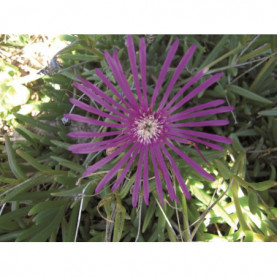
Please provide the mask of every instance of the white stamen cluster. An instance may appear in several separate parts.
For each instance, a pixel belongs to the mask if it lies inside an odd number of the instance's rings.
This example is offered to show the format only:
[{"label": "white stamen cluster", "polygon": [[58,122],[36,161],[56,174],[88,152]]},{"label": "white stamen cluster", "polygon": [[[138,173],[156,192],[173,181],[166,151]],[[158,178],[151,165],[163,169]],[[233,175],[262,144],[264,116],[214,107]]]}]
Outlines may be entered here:
[{"label": "white stamen cluster", "polygon": [[132,130],[133,131],[135,136],[140,143],[145,144],[149,144],[154,142],[159,138],[163,128],[163,124],[159,121],[161,120],[155,118],[154,115],[144,115],[134,121],[134,124]]}]

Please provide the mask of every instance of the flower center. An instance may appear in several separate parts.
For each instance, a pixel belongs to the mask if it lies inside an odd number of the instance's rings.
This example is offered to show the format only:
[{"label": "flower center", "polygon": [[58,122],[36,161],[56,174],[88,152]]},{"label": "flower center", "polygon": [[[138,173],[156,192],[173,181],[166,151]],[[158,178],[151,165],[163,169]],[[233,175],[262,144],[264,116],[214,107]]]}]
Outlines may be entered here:
[{"label": "flower center", "polygon": [[141,116],[135,119],[132,125],[131,130],[133,134],[133,135],[137,140],[139,142],[146,145],[147,144],[153,143],[157,141],[160,137],[164,128],[164,122],[161,118],[161,117],[156,114],[142,114]]}]

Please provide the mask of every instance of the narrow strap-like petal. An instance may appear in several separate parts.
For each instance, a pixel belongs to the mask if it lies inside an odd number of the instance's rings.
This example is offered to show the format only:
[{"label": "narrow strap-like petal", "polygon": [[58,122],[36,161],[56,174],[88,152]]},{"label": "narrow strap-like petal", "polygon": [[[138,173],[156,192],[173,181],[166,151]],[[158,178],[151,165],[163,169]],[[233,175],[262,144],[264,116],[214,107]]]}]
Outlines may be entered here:
[{"label": "narrow strap-like petal", "polygon": [[168,141],[166,140],[164,140],[164,143],[170,148],[177,154],[182,158],[194,169],[201,175],[209,180],[214,181],[215,179],[214,177],[207,172],[193,160],[190,158],[184,153],[183,152]]},{"label": "narrow strap-like petal", "polygon": [[216,82],[217,82],[222,75],[222,73],[218,73],[211,77],[207,80],[201,84],[189,93],[179,102],[168,111],[169,115],[170,114],[172,113],[183,105],[190,100],[203,91]]},{"label": "narrow strap-like petal", "polygon": [[95,193],[97,193],[109,182],[120,169],[127,161],[131,155],[135,150],[137,147],[137,145],[135,143],[127,152],[119,162],[111,169],[109,171],[103,178],[99,183],[96,188],[95,191]]},{"label": "narrow strap-like petal", "polygon": [[136,99],[135,98],[131,90],[126,77],[125,75],[122,67],[118,57],[118,50],[115,50],[113,54],[113,58],[116,65],[119,71],[120,75],[122,81],[126,91],[127,91],[133,100],[134,107],[138,109],[139,107],[139,106]]},{"label": "narrow strap-like petal", "polygon": [[169,160],[171,164],[173,172],[174,172],[180,186],[187,199],[190,199],[190,194],[184,181],[182,176],[181,175],[179,170],[173,158],[172,157],[163,145],[161,144],[162,151],[163,151],[165,155]]},{"label": "narrow strap-like petal", "polygon": [[219,100],[215,100],[208,102],[207,102],[203,104],[197,105],[187,109],[179,113],[173,115],[169,117],[172,118],[176,116],[188,114],[196,111],[205,109],[218,106],[223,104],[225,101],[221,99],[217,99]]},{"label": "narrow strap-like petal", "polygon": [[73,153],[78,154],[88,154],[102,151],[106,149],[117,147],[121,145],[127,141],[128,139],[125,138],[120,141],[115,142],[108,144],[110,145],[104,144],[102,144],[94,147],[88,148],[74,148],[72,147],[71,149],[67,148]]},{"label": "narrow strap-like petal", "polygon": [[93,84],[78,76],[77,78],[81,80],[83,84],[94,92],[97,96],[102,98],[107,102],[112,105],[113,105],[119,109],[120,110],[128,114],[130,111],[122,105],[109,96],[104,92]]},{"label": "narrow strap-like petal", "polygon": [[97,142],[92,142],[77,144],[69,146],[70,150],[71,150],[73,146],[77,146],[81,148],[90,148],[90,147],[92,148],[100,145],[104,145],[105,144],[109,146],[109,144],[115,142],[119,141],[123,139],[129,138],[129,136],[128,135],[124,135],[122,136],[118,136],[114,138],[106,140],[96,141]]},{"label": "narrow strap-like petal", "polygon": [[104,107],[108,110],[121,117],[124,118],[128,119],[128,117],[120,112],[116,109],[111,106],[111,105],[106,102],[101,98],[94,93],[91,89],[80,84],[76,82],[73,82],[74,86],[89,97]]},{"label": "narrow strap-like petal", "polygon": [[119,131],[103,132],[99,133],[95,132],[88,132],[78,131],[76,132],[71,132],[67,134],[67,136],[79,138],[87,138],[102,137],[118,135],[123,134],[123,131]]},{"label": "narrow strap-like petal", "polygon": [[108,122],[100,121],[93,119],[82,116],[75,114],[65,114],[64,117],[66,118],[74,121],[86,123],[95,125],[100,126],[112,127],[117,128],[126,128],[127,126],[127,125],[112,123]]},{"label": "narrow strap-like petal", "polygon": [[132,206],[135,207],[136,207],[138,200],[140,188],[141,179],[141,175],[143,160],[145,152],[145,148],[142,147],[142,150],[141,150],[138,162],[136,174],[135,181],[133,188],[132,201]]},{"label": "narrow strap-like petal", "polygon": [[121,146],[121,147],[111,154],[99,161],[88,168],[86,170],[83,174],[82,177],[86,177],[91,174],[93,173],[100,168],[106,164],[121,153],[132,143],[134,142],[130,141],[125,144]]},{"label": "narrow strap-like petal", "polygon": [[195,142],[193,145],[195,149],[204,161],[210,166],[211,166],[211,165],[201,152],[199,148]]},{"label": "narrow strap-like petal", "polygon": [[185,67],[189,61],[194,52],[196,48],[196,45],[192,45],[188,50],[178,65],[170,82],[162,99],[159,107],[158,110],[159,111],[163,108],[177,80]]},{"label": "narrow strap-like petal", "polygon": [[178,199],[175,193],[170,176],[166,167],[166,165],[163,157],[161,152],[159,148],[159,146],[155,146],[154,149],[154,150],[157,160],[158,163],[162,173],[164,177],[165,182],[168,190],[169,196],[171,200],[172,201],[176,200],[178,203]]},{"label": "narrow strap-like petal", "polygon": [[[182,133],[171,130],[171,132],[169,133],[173,134],[168,136],[168,138],[172,139],[185,144],[189,144],[190,141],[202,144],[216,150],[220,150],[219,151],[223,150],[222,146],[205,141],[197,138],[182,134]],[[179,136],[183,138],[175,137],[176,136]],[[175,135],[175,136],[173,136],[171,135]]]},{"label": "narrow strap-like petal", "polygon": [[192,122],[182,123],[174,124],[170,124],[169,127],[196,127],[213,126],[224,126],[229,124],[229,121],[227,120],[211,120],[209,121],[204,121]]},{"label": "narrow strap-like petal", "polygon": [[165,109],[166,110],[167,110],[172,106],[174,102],[178,100],[181,95],[190,87],[198,81],[204,74],[205,70],[201,70],[186,83],[175,95],[166,106]]},{"label": "narrow strap-like petal", "polygon": [[146,205],[149,205],[149,182],[148,165],[148,158],[149,146],[145,146],[144,164],[143,173],[143,186],[144,198]]},{"label": "narrow strap-like petal", "polygon": [[143,95],[144,107],[147,108],[148,106],[147,91],[147,87],[146,68],[146,61],[147,63],[146,56],[146,47],[145,40],[143,37],[140,39],[139,54],[140,69],[141,75],[141,80]]},{"label": "narrow strap-like petal", "polygon": [[109,89],[123,102],[126,106],[127,107],[130,109],[132,109],[131,105],[128,103],[126,101],[122,96],[112,84],[109,80],[99,69],[95,69],[95,72],[98,76]]},{"label": "narrow strap-like petal", "polygon": [[130,89],[126,88],[126,85],[122,79],[123,77],[120,72],[120,69],[117,63],[110,55],[106,50],[104,53],[104,55],[108,64],[111,69],[114,76],[121,89],[132,107],[132,108],[136,110],[138,106],[138,105]]},{"label": "narrow strap-like petal", "polygon": [[167,72],[170,65],[178,48],[179,42],[177,39],[172,45],[168,53],[159,75],[153,94],[151,101],[150,108],[153,108],[154,105],[157,97]]},{"label": "narrow strap-like petal", "polygon": [[111,189],[111,191],[113,191],[117,189],[122,182],[132,165],[133,164],[136,157],[141,148],[141,146],[142,145],[138,144],[138,148],[133,152],[130,159],[123,170],[118,178],[115,182]]},{"label": "narrow strap-like petal", "polygon": [[163,192],[162,185],[159,172],[157,165],[155,154],[152,146],[150,149],[152,161],[155,178],[155,181],[158,195],[162,205],[164,206]]},{"label": "narrow strap-like petal", "polygon": [[89,112],[103,117],[108,118],[112,120],[126,123],[126,120],[123,119],[112,115],[104,112],[89,105],[76,99],[72,98],[70,98],[70,102],[74,105],[84,110]]},{"label": "narrow strap-like petal", "polygon": [[183,114],[181,113],[180,112],[178,116],[177,113],[175,117],[175,115],[171,117],[168,118],[168,121],[178,121],[188,119],[190,118],[201,117],[209,115],[217,114],[221,113],[225,113],[233,110],[235,108],[232,106],[223,106],[223,107],[212,109],[201,111],[193,113],[186,114],[186,113]]},{"label": "narrow strap-like petal", "polygon": [[127,38],[126,42],[129,59],[132,72],[133,76],[133,78],[137,93],[139,102],[141,105],[143,104],[142,95],[141,91],[140,86],[138,75],[137,65],[136,60],[136,56],[134,44],[132,36],[129,35]]},{"label": "narrow strap-like petal", "polygon": [[180,132],[186,135],[189,135],[193,136],[207,139],[212,140],[217,142],[226,143],[232,143],[233,141],[232,139],[228,138],[218,135],[208,133],[204,132],[190,130],[182,129],[181,128]]},{"label": "narrow strap-like petal", "polygon": [[129,137],[128,135],[124,135],[124,136],[117,137],[113,139],[102,141],[88,143],[84,143],[72,145],[68,147],[68,150],[72,151],[73,153],[86,154],[104,150],[105,149],[118,146],[119,145],[127,141]]}]

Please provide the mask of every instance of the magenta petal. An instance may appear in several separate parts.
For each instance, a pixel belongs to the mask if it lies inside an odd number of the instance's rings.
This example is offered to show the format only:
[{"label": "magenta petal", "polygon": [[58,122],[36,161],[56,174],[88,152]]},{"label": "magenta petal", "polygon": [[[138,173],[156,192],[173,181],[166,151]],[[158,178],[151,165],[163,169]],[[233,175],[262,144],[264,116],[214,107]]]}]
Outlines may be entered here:
[{"label": "magenta petal", "polygon": [[222,73],[217,73],[201,84],[189,93],[177,104],[171,108],[168,112],[170,114],[172,113],[183,105],[190,100],[203,91],[216,82],[217,82],[222,75]]},{"label": "magenta petal", "polygon": [[95,193],[97,193],[111,180],[118,171],[127,161],[131,155],[134,151],[137,146],[135,143],[124,156],[115,166],[111,169],[110,170],[103,178],[97,186],[95,190]]},{"label": "magenta petal", "polygon": [[128,85],[126,88],[126,83],[124,82],[123,77],[127,78],[121,74],[120,69],[120,64],[117,64],[117,61],[111,57],[107,51],[105,51],[104,54],[105,57],[107,62],[110,67],[115,78],[121,89],[125,95],[133,109],[137,109],[138,106],[134,97]]},{"label": "magenta petal", "polygon": [[164,63],[160,72],[160,74],[157,81],[156,86],[154,90],[150,106],[152,109],[154,105],[159,91],[161,87],[167,72],[170,65],[178,48],[179,42],[180,41],[176,40],[171,47],[168,53]]},{"label": "magenta petal", "polygon": [[206,159],[201,152],[197,145],[198,144],[194,144],[194,147],[203,160],[210,166],[212,165],[206,160]]},{"label": "magenta petal", "polygon": [[102,111],[84,103],[76,99],[72,98],[70,98],[70,102],[74,105],[84,110],[89,112],[103,117],[108,118],[112,120],[121,122],[125,122],[127,121],[123,119],[106,113]]},{"label": "magenta petal", "polygon": [[126,113],[127,113],[131,112],[126,108],[117,102],[112,98],[105,93],[100,89],[93,84],[78,76],[78,79],[80,79],[84,85],[93,91],[97,96],[102,98],[107,102],[121,110]]},{"label": "magenta petal", "polygon": [[119,71],[120,76],[123,83],[124,89],[124,91],[128,92],[128,93],[133,100],[133,104],[135,108],[139,108],[139,106],[136,99],[135,98],[130,88],[126,77],[123,71],[123,69],[119,60],[118,56],[118,52],[119,51],[115,50],[113,56],[114,61]]},{"label": "magenta petal", "polygon": [[109,145],[106,144],[93,147],[94,148],[86,148],[80,149],[76,147],[77,148],[73,148],[73,146],[79,146],[77,145],[73,145],[72,148],[68,148],[72,153],[79,154],[88,154],[97,152],[102,151],[109,148],[114,147],[116,147],[127,141],[127,139],[112,143]]},{"label": "magenta petal", "polygon": [[130,104],[126,102],[126,101],[117,90],[108,79],[100,70],[96,69],[95,68],[95,72],[98,76],[103,82],[117,97],[130,109],[132,109]]},{"label": "magenta petal", "polygon": [[172,169],[174,172],[179,184],[180,184],[181,188],[187,199],[190,199],[190,194],[184,181],[174,160],[172,157],[163,145],[161,145],[162,150],[167,158],[168,158],[171,164],[172,168]]},{"label": "magenta petal", "polygon": [[[89,97],[104,107],[108,110],[118,115],[123,118],[127,118],[128,120],[128,117],[117,110],[107,103],[101,98],[96,95],[91,89],[84,86],[76,82],[73,82],[74,86]],[[126,113],[131,113],[127,110],[128,112]]]},{"label": "magenta petal", "polygon": [[119,131],[105,132],[100,133],[94,132],[86,132],[78,131],[76,132],[71,132],[67,134],[67,136],[79,138],[87,138],[102,137],[118,135],[123,134],[123,131]]},{"label": "magenta petal", "polygon": [[166,166],[164,159],[158,146],[155,146],[154,149],[157,160],[158,163],[162,173],[164,177],[165,182],[168,190],[169,196],[172,202],[173,201],[175,200],[178,201],[178,199],[175,193],[170,177],[167,169]]},{"label": "magenta petal", "polygon": [[74,153],[83,154],[87,154],[99,151],[113,147],[115,147],[127,141],[129,137],[130,136],[125,135],[125,136],[116,137],[116,138],[104,141],[93,142],[89,143],[85,143],[72,145],[68,147],[68,150],[72,151]]},{"label": "magenta petal", "polygon": [[122,182],[130,168],[134,162],[135,159],[138,153],[141,149],[141,145],[139,144],[138,143],[138,148],[133,152],[130,159],[125,167],[116,181],[111,189],[111,191],[113,191],[117,189]]},{"label": "magenta petal", "polygon": [[217,135],[211,134],[204,132],[194,131],[190,130],[186,130],[182,129],[181,132],[186,135],[190,135],[194,136],[211,140],[223,143],[232,143],[233,141],[232,139]]},{"label": "magenta petal", "polygon": [[225,113],[233,110],[235,108],[232,106],[223,106],[223,107],[207,110],[202,111],[188,114],[184,113],[179,113],[179,116],[178,114],[174,115],[167,120],[171,121],[178,121],[187,119],[192,118],[205,116],[222,113]]},{"label": "magenta petal", "polygon": [[169,142],[165,140],[164,139],[164,143],[175,152],[182,158],[194,169],[201,175],[209,180],[213,181],[216,179],[213,176],[208,173],[193,160],[190,158],[184,153],[179,149]]},{"label": "magenta petal", "polygon": [[126,41],[128,54],[131,68],[133,76],[133,78],[137,93],[139,101],[139,102],[141,105],[143,104],[142,97],[138,75],[138,73],[136,59],[135,49],[132,36],[129,35]]},{"label": "magenta petal", "polygon": [[167,137],[169,138],[185,144],[189,144],[190,141],[202,144],[216,150],[220,150],[219,151],[223,150],[222,146],[205,141],[202,140],[197,138],[182,134],[183,133],[178,132],[174,132],[172,131],[171,133],[177,136],[181,136],[182,137],[186,139],[184,139],[170,135]]},{"label": "magenta petal", "polygon": [[164,207],[163,191],[162,186],[162,185],[158,169],[156,161],[155,154],[152,146],[150,149],[151,153],[153,168],[155,177],[155,181],[158,195],[161,202]]},{"label": "magenta petal", "polygon": [[143,180],[143,186],[144,198],[146,205],[149,205],[149,183],[148,166],[148,156],[149,148],[150,147],[146,146],[144,159]]},{"label": "magenta petal", "polygon": [[75,114],[65,114],[64,117],[71,120],[75,121],[80,122],[91,124],[99,126],[104,126],[118,128],[126,128],[127,126],[122,124],[112,123],[101,121],[100,121],[93,119],[82,116]]},{"label": "magenta petal", "polygon": [[215,100],[208,102],[207,102],[203,104],[197,105],[187,109],[184,111],[180,113],[175,114],[172,116],[170,117],[174,117],[182,113],[183,114],[187,114],[191,113],[195,111],[201,110],[213,107],[219,106],[225,103],[225,101],[221,99],[217,99],[219,100]]},{"label": "magenta petal", "polygon": [[114,152],[96,163],[88,168],[83,174],[82,177],[86,177],[91,174],[95,172],[96,170],[100,168],[124,151],[132,142],[128,142],[122,146]]},{"label": "magenta petal", "polygon": [[140,39],[139,54],[140,67],[141,75],[141,79],[143,95],[144,106],[147,107],[148,105],[147,93],[146,76],[146,47],[145,40],[143,37]]},{"label": "magenta petal", "polygon": [[213,126],[222,126],[230,124],[228,120],[209,120],[211,121],[206,121],[192,122],[182,123],[174,124],[170,124],[169,127],[196,127]]},{"label": "magenta petal", "polygon": [[142,150],[140,154],[137,168],[135,181],[133,189],[132,202],[132,206],[135,207],[136,207],[138,200],[140,187],[141,179],[141,175],[143,159],[145,151],[145,148],[142,147]]},{"label": "magenta petal", "polygon": [[196,48],[196,45],[192,45],[188,50],[178,65],[170,82],[163,97],[159,107],[158,110],[158,111],[162,109],[164,106],[177,80],[185,67],[189,61],[194,52]]},{"label": "magenta petal", "polygon": [[170,101],[170,102],[166,105],[165,110],[167,110],[172,106],[174,102],[178,100],[181,95],[190,87],[198,81],[204,74],[204,70],[201,70],[194,76],[189,80],[189,82],[184,85]]},{"label": "magenta petal", "polygon": [[174,121],[176,117],[182,116],[188,114],[189,114],[196,111],[206,109],[212,107],[218,106],[224,103],[225,103],[225,101],[220,99],[218,100],[216,100],[204,103],[204,104],[197,105],[187,109],[181,112],[174,114],[169,117],[170,121]]}]

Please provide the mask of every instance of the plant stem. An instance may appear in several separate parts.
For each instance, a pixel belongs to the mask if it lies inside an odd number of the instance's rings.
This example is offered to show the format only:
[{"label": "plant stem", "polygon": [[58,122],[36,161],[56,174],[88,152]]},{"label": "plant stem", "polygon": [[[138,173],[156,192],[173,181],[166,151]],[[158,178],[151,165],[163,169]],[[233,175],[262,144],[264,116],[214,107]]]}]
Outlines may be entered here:
[{"label": "plant stem", "polygon": [[243,216],[243,215],[240,204],[238,194],[238,184],[235,178],[233,178],[233,183],[232,190],[234,202],[239,222],[244,232],[250,229],[247,224]]},{"label": "plant stem", "polygon": [[184,198],[184,194],[183,196],[182,194],[181,201],[183,212],[183,221],[184,231],[185,229],[184,234],[184,241],[188,242],[190,239],[190,229],[188,219],[187,202],[185,196]]}]

